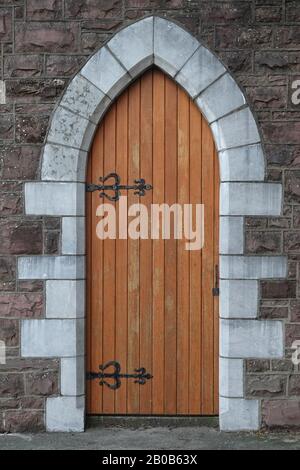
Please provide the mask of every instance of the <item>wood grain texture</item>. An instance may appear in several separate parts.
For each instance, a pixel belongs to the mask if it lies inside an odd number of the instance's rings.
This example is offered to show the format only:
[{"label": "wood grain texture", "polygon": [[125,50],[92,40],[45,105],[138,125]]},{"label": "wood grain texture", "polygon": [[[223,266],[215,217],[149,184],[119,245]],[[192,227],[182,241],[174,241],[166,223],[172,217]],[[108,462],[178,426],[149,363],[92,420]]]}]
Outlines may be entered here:
[{"label": "wood grain texture", "polygon": [[[97,193],[87,194],[87,370],[97,371],[100,364],[110,360],[119,360],[123,372],[132,373],[136,368],[145,367],[154,377],[143,386],[123,378],[121,387],[115,391],[99,386],[98,381],[87,381],[87,406],[89,414],[146,415],[214,415],[218,413],[218,338],[219,334],[218,297],[212,296],[219,254],[219,178],[217,154],[209,127],[196,106],[179,86],[160,71],[151,69],[125,91],[112,106],[98,128],[90,154],[87,176],[89,182],[98,183],[99,177],[117,171],[125,185],[142,176],[154,189],[141,198],[128,191],[127,196],[128,205],[141,202],[150,210],[151,204],[204,204],[204,246],[202,250],[186,251],[186,239],[176,239],[172,228],[170,240],[163,240],[160,232],[160,239],[121,239],[101,241],[96,235],[96,226],[100,219],[96,216],[97,207],[104,202]],[[118,215],[119,203],[109,203],[116,206]]]}]

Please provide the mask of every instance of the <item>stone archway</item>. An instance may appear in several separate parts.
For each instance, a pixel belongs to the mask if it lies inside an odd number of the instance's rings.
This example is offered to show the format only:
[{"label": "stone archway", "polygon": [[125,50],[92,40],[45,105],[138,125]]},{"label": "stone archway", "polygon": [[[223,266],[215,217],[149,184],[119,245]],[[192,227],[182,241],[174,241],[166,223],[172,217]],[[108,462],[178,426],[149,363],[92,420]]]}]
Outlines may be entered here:
[{"label": "stone archway", "polygon": [[279,183],[264,183],[265,173],[264,157],[259,133],[255,120],[242,92],[219,59],[180,26],[166,19],[151,16],[131,24],[120,31],[92,57],[71,82],[53,114],[42,157],[41,180],[25,183],[25,205],[27,215],[48,215],[62,217],[62,237],[61,256],[29,256],[18,258],[19,279],[46,279],[46,316],[42,320],[22,320],[21,337],[21,352],[23,357],[57,357],[61,359],[61,396],[47,399],[46,424],[48,431],[83,431],[85,418],[84,375],[84,341],[85,219],[84,215],[85,197],[85,175],[87,155],[96,127],[111,103],[125,87],[150,66],[155,64],[182,86],[196,103],[210,124],[219,154],[221,184],[220,219],[220,293],[220,425],[222,430],[254,430],[260,428],[260,401],[245,399],[244,384],[244,358],[279,358],[283,356],[284,345],[282,321],[258,320],[258,280],[262,278],[282,278],[286,276],[287,267],[286,258],[279,256],[244,256],[244,217],[248,215],[274,216],[281,214],[282,188]]}]

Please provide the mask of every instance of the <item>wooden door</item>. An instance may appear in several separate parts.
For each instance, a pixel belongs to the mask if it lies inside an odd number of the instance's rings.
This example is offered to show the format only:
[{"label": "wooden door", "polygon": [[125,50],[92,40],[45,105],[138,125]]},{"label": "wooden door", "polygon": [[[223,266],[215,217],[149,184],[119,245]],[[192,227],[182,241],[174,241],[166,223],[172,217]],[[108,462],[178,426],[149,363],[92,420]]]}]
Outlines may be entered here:
[{"label": "wooden door", "polygon": [[[87,295],[88,316],[87,329],[87,371],[98,372],[99,366],[111,361],[117,361],[121,367],[121,373],[130,374],[143,366],[152,377],[142,386],[129,377],[121,378],[121,386],[114,391],[106,384],[99,386],[99,379],[87,380],[87,408],[89,414],[146,415],[214,415],[218,413],[218,297],[213,295],[217,274],[218,256],[219,177],[216,151],[210,129],[196,106],[182,89],[159,70],[151,70],[146,73],[123,93],[111,107],[98,129],[91,150],[87,177],[89,183],[99,184],[99,177],[115,171],[119,174],[123,184],[131,184],[136,178],[143,178],[154,187],[141,199],[131,191],[126,192],[129,205],[140,201],[148,207],[155,203],[203,204],[205,213],[204,249],[189,252],[185,248],[186,240],[141,239],[115,239],[100,240],[96,235],[96,226],[99,220],[96,214],[97,207],[105,201],[99,198],[99,192],[87,193],[87,264],[88,268]],[[112,365],[103,372],[113,373]],[[108,378],[106,382],[113,384],[114,380]],[[117,207],[119,202],[110,202]]]}]

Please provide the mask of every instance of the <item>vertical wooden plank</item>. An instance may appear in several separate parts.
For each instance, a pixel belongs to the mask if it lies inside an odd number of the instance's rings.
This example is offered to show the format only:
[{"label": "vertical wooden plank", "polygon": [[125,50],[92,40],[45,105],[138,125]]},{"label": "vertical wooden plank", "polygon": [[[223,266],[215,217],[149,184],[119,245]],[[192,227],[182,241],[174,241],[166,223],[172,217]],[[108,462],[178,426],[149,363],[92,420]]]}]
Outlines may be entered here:
[{"label": "vertical wooden plank", "polygon": [[[189,251],[186,250],[186,241],[184,237],[177,242],[177,272],[181,274],[177,276],[177,381],[177,414],[188,414],[189,408],[189,327],[189,289],[190,283],[189,268]],[[177,194],[178,202],[182,208],[189,203],[190,178],[189,157],[190,159],[189,138],[190,102],[189,98],[183,90],[178,87],[178,155]]]},{"label": "vertical wooden plank", "polygon": [[[164,311],[165,270],[164,265],[164,242],[161,238],[157,240],[153,240],[153,363],[152,367],[153,375],[152,383],[153,397],[153,406],[152,410],[153,414],[164,414],[164,396],[166,392],[164,388],[164,371],[165,367],[164,360],[164,352],[165,348],[164,337],[164,330],[165,326]],[[163,74],[157,70],[154,70],[153,75],[153,204],[164,204],[165,157],[165,79]],[[170,386],[167,385],[167,391]]]},{"label": "vertical wooden plank", "polygon": [[[213,412],[216,416],[219,412],[219,297],[215,296],[214,299],[214,338],[213,342],[214,346],[213,356],[214,360],[214,380],[213,384],[214,388],[214,408]],[[219,186],[220,182],[219,175],[219,166],[218,153],[214,147],[214,266],[219,266],[219,192],[220,190]]]},{"label": "vertical wooden plank", "polygon": [[203,373],[202,377],[203,389],[203,401],[202,414],[213,414],[213,387],[214,373],[213,366],[214,360],[213,356],[214,350],[214,299],[212,293],[212,289],[214,285],[214,212],[214,145],[210,129],[206,121],[203,118],[202,123],[202,199],[204,206],[205,214],[204,237],[205,241],[202,256],[202,326],[202,365]]},{"label": "vertical wooden plank", "polygon": [[[103,249],[104,243],[96,236],[96,228],[98,221],[96,214],[97,208],[101,202],[97,193],[90,194],[91,202],[91,211],[88,215],[91,221],[91,237],[91,245],[89,249],[89,262],[91,269],[88,271],[89,275],[88,284],[91,292],[90,297],[90,344],[91,352],[90,371],[97,371],[100,365],[103,361]],[[91,170],[89,182],[98,183],[99,177],[103,174],[104,158],[104,129],[102,125],[98,130],[95,136],[91,154]],[[91,413],[102,413],[103,409],[103,389],[99,385],[97,381],[92,381],[90,385],[91,389]]]},{"label": "vertical wooden plank", "polygon": [[[202,295],[201,290],[201,277],[202,249],[190,252],[190,322],[189,326],[190,336],[189,379],[190,388],[189,391],[189,414],[198,415],[201,413],[201,354],[201,299]],[[190,170],[189,174],[190,184],[190,203],[194,205],[201,203],[201,191],[202,177],[201,173],[202,159],[201,149],[202,133],[202,117],[196,106],[191,101],[190,106]]]},{"label": "vertical wooden plank", "polygon": [[[115,293],[116,273],[115,240],[107,238],[104,243],[104,256],[103,263],[104,267],[103,278],[103,292],[104,304],[103,309],[104,313],[103,330],[103,361],[107,362],[115,359],[115,330],[116,326],[115,317]],[[114,104],[105,118],[104,129],[104,176],[115,171],[116,139],[116,105]],[[103,413],[108,414],[114,413],[115,392],[104,385],[103,390]],[[110,203],[107,199],[105,203],[115,206],[114,202]]]},{"label": "vertical wooden plank", "polygon": [[[150,225],[148,228],[148,235],[149,239],[140,239],[140,367],[145,367],[148,372],[152,373],[152,343],[154,338],[152,336],[152,244],[150,235]],[[141,177],[145,179],[147,183],[152,184],[152,179],[153,123],[153,104],[152,93],[153,81],[152,70],[141,77],[141,139],[140,172]],[[152,382],[150,379],[144,386],[139,387],[140,397],[140,414],[150,414],[152,409]],[[152,190],[142,197],[140,202],[147,207],[149,213],[151,214]]]},{"label": "vertical wooden plank", "polygon": [[[165,414],[176,414],[177,410],[177,362],[177,322],[176,318],[177,310],[177,244],[174,238],[174,229],[171,233],[171,239],[165,241],[165,359],[164,363],[165,369],[165,383],[164,387],[165,393]],[[177,119],[177,85],[166,77],[165,82],[165,202],[170,206],[177,202]]]},{"label": "vertical wooden plank", "polygon": [[[139,367],[139,342],[140,338],[139,311],[139,285],[140,281],[139,264],[139,240],[134,240],[129,238],[128,241],[128,370],[130,372]],[[128,179],[130,183],[140,177],[140,80],[129,89],[129,107],[128,142]],[[127,412],[130,414],[139,414],[139,388],[131,379],[127,384],[128,395]],[[128,191],[128,206],[137,202],[137,198],[132,191]]]},{"label": "vertical wooden plank", "polygon": [[[127,301],[127,266],[128,262],[127,251],[127,239],[121,239],[118,237],[116,241],[116,328],[115,332],[116,340],[116,359],[121,365],[123,372],[127,371]],[[127,177],[128,165],[128,151],[127,147],[128,141],[128,91],[125,91],[118,100],[116,107],[117,111],[116,128],[116,171],[119,175],[123,184],[127,184],[128,176]],[[122,385],[115,393],[115,412],[118,414],[126,414],[127,408],[127,381],[123,379]],[[117,214],[119,218],[120,203],[117,203]],[[119,223],[117,225],[119,231]]]}]

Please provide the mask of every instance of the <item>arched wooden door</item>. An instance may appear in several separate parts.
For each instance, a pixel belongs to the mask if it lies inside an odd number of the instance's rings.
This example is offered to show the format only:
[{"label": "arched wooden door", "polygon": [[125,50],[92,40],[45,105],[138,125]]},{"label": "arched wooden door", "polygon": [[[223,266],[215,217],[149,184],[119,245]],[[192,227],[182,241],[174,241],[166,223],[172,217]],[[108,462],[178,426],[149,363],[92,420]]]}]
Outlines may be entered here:
[{"label": "arched wooden door", "polygon": [[[185,248],[186,240],[135,240],[131,239],[101,240],[96,236],[96,226],[100,219],[96,215],[97,207],[104,202],[99,197],[99,192],[87,193],[87,267],[88,271],[87,292],[88,319],[87,326],[87,372],[99,372],[99,365],[115,360],[121,365],[121,373],[133,374],[135,370],[143,367],[153,376],[142,385],[135,382],[134,378],[120,377],[120,388],[114,390],[106,384],[99,386],[100,379],[87,379],[87,414],[172,415],[214,415],[218,413],[218,297],[213,295],[218,269],[218,215],[219,181],[217,156],[211,132],[198,109],[182,89],[160,71],[151,69],[125,91],[112,106],[97,131],[91,151],[87,178],[89,183],[99,184],[99,177],[115,171],[119,174],[123,184],[131,184],[135,179],[143,178],[154,187],[141,199],[128,190],[128,205],[141,201],[149,208],[152,203],[204,204],[205,216],[205,232],[204,249],[189,252]],[[111,365],[103,373],[113,373]],[[111,385],[116,381],[106,378],[107,383]],[[118,202],[112,202],[117,208]]]}]

